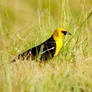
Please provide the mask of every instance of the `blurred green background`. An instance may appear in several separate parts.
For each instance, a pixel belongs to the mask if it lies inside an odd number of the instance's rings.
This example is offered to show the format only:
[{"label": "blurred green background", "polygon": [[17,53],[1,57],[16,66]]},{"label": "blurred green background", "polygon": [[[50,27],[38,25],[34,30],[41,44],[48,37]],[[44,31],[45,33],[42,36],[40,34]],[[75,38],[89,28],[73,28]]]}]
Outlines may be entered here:
[{"label": "blurred green background", "polygon": [[[78,1],[70,0],[49,0],[12,0],[0,0],[0,26],[1,24],[0,29],[0,43],[2,44],[0,47],[0,52],[1,54],[1,50],[6,47],[10,49],[11,49],[11,53],[13,54],[14,50],[16,54],[16,49],[13,48],[13,52],[11,47],[14,47],[14,46],[20,50],[20,49],[22,50],[28,48],[30,44],[31,48],[32,47],[35,45],[40,43],[47,39],[53,32],[57,27],[63,27],[67,29],[69,29],[69,31],[73,31],[73,27],[74,27],[73,23],[76,25],[75,23],[82,22],[92,10],[92,1],[90,0],[76,0]],[[89,29],[91,26],[90,20],[89,20]],[[24,47],[25,43],[26,44],[25,48]],[[22,47],[20,46],[22,43]],[[12,46],[11,45],[12,43]]]}]

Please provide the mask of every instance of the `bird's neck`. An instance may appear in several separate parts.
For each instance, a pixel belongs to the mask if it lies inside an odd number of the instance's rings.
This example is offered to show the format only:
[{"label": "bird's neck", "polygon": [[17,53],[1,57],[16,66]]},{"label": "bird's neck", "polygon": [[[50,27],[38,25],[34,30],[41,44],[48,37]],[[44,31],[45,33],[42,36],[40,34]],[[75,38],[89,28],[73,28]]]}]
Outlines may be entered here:
[{"label": "bird's neck", "polygon": [[62,40],[63,39],[63,35],[61,35],[56,31],[53,35],[54,40],[56,41],[61,39]]}]

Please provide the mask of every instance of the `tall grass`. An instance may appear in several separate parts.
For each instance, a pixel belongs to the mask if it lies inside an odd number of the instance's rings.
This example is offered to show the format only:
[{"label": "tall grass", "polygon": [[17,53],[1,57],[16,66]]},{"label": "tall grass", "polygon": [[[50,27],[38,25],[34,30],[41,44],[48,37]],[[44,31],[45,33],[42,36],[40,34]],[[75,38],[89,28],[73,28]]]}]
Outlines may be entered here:
[{"label": "tall grass", "polygon": [[[91,15],[88,20],[87,17],[88,15],[91,11],[92,6],[92,1],[82,0],[78,0],[74,2],[73,0],[19,0],[10,0],[10,2],[1,0],[0,6],[0,92],[53,92],[92,92],[92,60],[92,46],[91,48],[92,42],[91,43],[92,35],[92,30],[91,23],[92,25],[91,19],[92,19]],[[31,61],[20,61],[10,64],[5,64],[2,66],[1,64],[6,63],[10,61],[20,53],[21,53],[32,47],[37,45],[41,43],[50,37],[54,31],[57,27],[62,27],[66,29],[73,34],[71,35],[73,36],[68,36],[64,38],[64,42],[63,47],[58,55],[44,64],[39,64],[39,62]]]}]

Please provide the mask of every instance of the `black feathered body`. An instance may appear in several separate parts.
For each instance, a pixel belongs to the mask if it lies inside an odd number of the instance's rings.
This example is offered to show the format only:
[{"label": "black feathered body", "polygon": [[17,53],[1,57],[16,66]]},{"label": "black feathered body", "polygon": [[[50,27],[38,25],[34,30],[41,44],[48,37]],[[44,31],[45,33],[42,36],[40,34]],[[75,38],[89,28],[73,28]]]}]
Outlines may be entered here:
[{"label": "black feathered body", "polygon": [[31,58],[32,60],[35,59],[36,56],[39,56],[40,53],[40,59],[43,60],[47,60],[49,58],[54,57],[55,52],[56,48],[56,43],[52,35],[50,38],[41,44],[30,49],[29,49],[25,52],[19,55],[18,54],[18,59],[23,59],[21,60],[27,59],[27,60]]}]

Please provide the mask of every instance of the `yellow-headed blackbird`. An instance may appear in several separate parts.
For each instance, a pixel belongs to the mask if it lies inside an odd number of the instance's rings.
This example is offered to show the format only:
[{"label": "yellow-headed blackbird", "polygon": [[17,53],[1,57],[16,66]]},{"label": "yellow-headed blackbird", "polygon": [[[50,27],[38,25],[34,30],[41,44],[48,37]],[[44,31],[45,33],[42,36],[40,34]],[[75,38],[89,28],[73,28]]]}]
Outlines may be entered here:
[{"label": "yellow-headed blackbird", "polygon": [[57,28],[59,29],[56,29],[52,36],[47,40],[39,45],[34,47],[30,49],[29,49],[23,53],[18,55],[18,59],[23,59],[21,60],[27,59],[25,60],[29,59],[33,59],[31,60],[36,59],[34,58],[40,54],[40,60],[48,60],[46,59],[51,58],[57,55],[62,47],[63,41],[64,34],[65,35],[70,35],[72,34],[66,31],[66,30],[62,28]]}]

